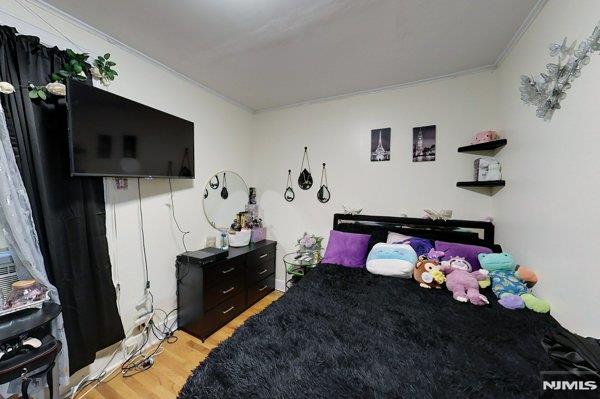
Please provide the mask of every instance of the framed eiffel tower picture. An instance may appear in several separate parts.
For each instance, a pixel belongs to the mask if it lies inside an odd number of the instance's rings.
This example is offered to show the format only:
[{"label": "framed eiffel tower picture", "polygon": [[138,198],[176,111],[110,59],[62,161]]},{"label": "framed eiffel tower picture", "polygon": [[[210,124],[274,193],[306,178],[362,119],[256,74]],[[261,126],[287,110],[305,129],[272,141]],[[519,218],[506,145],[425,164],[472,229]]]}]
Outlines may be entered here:
[{"label": "framed eiffel tower picture", "polygon": [[376,129],[371,131],[371,162],[390,161],[391,147],[391,128],[385,128],[383,129]]},{"label": "framed eiffel tower picture", "polygon": [[413,128],[413,162],[421,162],[436,161],[436,126],[434,125],[418,127]]}]

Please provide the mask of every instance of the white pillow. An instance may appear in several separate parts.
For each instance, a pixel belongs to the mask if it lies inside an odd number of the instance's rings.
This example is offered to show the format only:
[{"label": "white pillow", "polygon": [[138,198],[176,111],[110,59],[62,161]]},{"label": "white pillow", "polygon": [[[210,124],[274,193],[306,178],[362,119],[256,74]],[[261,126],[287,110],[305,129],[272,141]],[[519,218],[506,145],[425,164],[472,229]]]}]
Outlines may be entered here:
[{"label": "white pillow", "polygon": [[416,264],[418,258],[416,253],[410,245],[404,244],[397,244],[377,243],[370,252],[367,258],[366,267],[369,272],[380,275],[405,278],[412,278],[413,270]]},{"label": "white pillow", "polygon": [[394,232],[388,232],[388,234],[386,242],[388,244],[400,243],[413,237]]}]

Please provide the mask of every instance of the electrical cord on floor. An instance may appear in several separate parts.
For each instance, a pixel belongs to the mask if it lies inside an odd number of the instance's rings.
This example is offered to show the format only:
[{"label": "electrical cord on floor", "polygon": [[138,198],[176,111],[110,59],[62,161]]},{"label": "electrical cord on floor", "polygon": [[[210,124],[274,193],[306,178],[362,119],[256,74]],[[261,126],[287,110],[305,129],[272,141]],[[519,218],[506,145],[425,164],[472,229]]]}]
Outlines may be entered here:
[{"label": "electrical cord on floor", "polygon": [[[163,346],[165,342],[169,344],[174,343],[179,339],[174,334],[175,320],[169,325],[167,325],[168,319],[177,309],[174,309],[167,313],[167,312],[161,309],[157,309],[158,312],[162,312],[165,316],[162,329],[157,326],[155,320],[151,319],[147,328],[145,338],[143,343],[138,350],[131,355],[123,365],[121,369],[124,377],[129,377],[147,370],[153,366],[155,362],[155,358],[164,350]],[[143,349],[149,341],[150,332],[160,341],[157,346],[147,354],[143,354]]]}]

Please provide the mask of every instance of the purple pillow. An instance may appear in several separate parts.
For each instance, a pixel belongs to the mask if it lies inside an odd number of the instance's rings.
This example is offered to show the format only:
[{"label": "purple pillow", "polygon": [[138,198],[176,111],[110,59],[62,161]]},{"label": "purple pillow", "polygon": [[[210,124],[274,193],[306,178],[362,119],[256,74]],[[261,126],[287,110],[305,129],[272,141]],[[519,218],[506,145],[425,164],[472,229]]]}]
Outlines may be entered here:
[{"label": "purple pillow", "polygon": [[400,242],[400,244],[407,244],[411,246],[415,251],[418,257],[423,255],[427,255],[432,248],[433,250],[433,246],[431,241],[427,239],[417,237],[413,237]]},{"label": "purple pillow", "polygon": [[449,260],[453,257],[462,257],[470,263],[473,271],[477,270],[481,268],[478,258],[478,255],[482,253],[487,254],[492,253],[492,250],[486,247],[465,244],[444,242],[442,241],[435,241],[435,249],[439,251],[443,251],[445,254],[442,260]]},{"label": "purple pillow", "polygon": [[331,229],[328,243],[322,263],[336,264],[347,267],[365,268],[370,235],[366,234],[349,233],[333,230]]}]

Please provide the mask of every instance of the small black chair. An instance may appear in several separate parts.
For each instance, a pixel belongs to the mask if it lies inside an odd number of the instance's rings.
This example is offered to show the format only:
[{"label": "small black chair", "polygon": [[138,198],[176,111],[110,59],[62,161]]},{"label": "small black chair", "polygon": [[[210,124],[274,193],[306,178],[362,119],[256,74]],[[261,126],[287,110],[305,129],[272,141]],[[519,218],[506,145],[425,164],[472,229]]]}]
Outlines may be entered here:
[{"label": "small black chair", "polygon": [[62,347],[62,343],[50,335],[41,338],[42,345],[38,348],[21,353],[0,362],[0,385],[21,378],[21,394],[24,399],[28,399],[28,387],[32,379],[42,377],[45,373],[50,393],[50,398],[52,399],[53,395],[53,375],[52,373],[56,358]]},{"label": "small black chair", "polygon": [[0,385],[21,378],[21,389],[23,398],[28,399],[28,388],[32,379],[41,377],[45,375],[50,391],[50,398],[53,398],[53,371],[57,355],[62,348],[62,343],[50,334],[50,322],[60,314],[61,310],[60,305],[52,302],[46,302],[41,309],[32,309],[0,317],[0,344],[19,342],[22,336],[37,337],[41,342],[41,346],[37,348],[19,349],[12,356],[0,358]]}]

